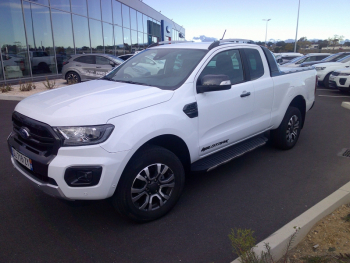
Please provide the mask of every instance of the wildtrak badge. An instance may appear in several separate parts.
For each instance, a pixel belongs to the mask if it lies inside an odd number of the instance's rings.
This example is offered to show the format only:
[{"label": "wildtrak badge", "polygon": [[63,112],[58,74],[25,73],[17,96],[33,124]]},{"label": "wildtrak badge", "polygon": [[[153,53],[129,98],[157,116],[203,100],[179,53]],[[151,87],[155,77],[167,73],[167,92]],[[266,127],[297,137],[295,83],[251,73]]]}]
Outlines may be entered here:
[{"label": "wildtrak badge", "polygon": [[229,143],[228,142],[229,139],[222,141],[214,144],[210,146],[203,147],[201,151],[202,152],[206,151],[207,150],[215,147],[225,143]]}]

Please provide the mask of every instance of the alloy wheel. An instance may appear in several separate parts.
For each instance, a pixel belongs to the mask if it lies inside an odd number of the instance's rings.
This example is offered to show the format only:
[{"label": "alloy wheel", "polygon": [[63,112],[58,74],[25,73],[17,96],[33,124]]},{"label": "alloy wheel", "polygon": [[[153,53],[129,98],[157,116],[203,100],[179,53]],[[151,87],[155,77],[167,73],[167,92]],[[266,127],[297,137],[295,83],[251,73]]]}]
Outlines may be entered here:
[{"label": "alloy wheel", "polygon": [[131,197],[132,201],[136,208],[145,211],[150,211],[155,210],[159,208],[165,204],[170,198],[174,188],[175,184],[175,176],[173,172],[167,165],[159,163],[155,163],[157,164],[152,164],[146,167],[140,172],[138,174],[134,180],[131,187]]},{"label": "alloy wheel", "polygon": [[299,120],[297,116],[295,115],[293,115],[288,122],[288,124],[286,132],[286,138],[289,143],[292,143],[297,139],[299,127]]}]

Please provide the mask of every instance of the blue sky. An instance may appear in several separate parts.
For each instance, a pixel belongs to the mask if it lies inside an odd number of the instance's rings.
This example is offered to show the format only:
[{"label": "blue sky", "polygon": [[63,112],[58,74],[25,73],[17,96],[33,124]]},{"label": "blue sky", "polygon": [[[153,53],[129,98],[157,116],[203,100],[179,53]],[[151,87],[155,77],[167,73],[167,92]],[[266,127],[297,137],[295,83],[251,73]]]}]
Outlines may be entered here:
[{"label": "blue sky", "polygon": [[[272,19],[268,23],[267,39],[279,39],[283,40],[295,38],[297,17],[298,0],[162,0],[144,0],[142,1],[155,9],[185,28],[187,40],[203,35],[210,37],[221,38],[225,29],[228,29],[224,38],[241,38],[265,41],[265,35],[266,23],[261,19],[268,18]],[[298,38],[305,36],[309,39],[317,38],[320,39],[327,39],[335,34],[339,35],[343,35],[346,39],[350,39],[350,0],[300,0],[300,10]]]}]

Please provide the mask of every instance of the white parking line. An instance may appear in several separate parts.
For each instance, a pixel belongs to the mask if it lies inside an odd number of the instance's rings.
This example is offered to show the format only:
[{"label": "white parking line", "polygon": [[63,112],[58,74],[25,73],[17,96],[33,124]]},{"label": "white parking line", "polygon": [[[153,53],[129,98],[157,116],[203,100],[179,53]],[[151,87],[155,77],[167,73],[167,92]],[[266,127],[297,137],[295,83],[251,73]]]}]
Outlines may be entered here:
[{"label": "white parking line", "polygon": [[338,96],[324,95],[319,95],[317,96],[326,97],[344,97],[349,98],[350,96]]}]

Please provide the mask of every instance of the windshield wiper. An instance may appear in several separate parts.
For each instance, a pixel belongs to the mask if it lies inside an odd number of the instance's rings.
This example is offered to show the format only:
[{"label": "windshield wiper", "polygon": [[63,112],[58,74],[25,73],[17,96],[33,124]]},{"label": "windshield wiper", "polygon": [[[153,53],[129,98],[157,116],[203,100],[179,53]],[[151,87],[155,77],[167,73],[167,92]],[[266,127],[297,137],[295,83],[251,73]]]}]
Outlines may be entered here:
[{"label": "windshield wiper", "polygon": [[114,81],[114,80],[106,76],[103,77],[98,79],[103,80]]}]

